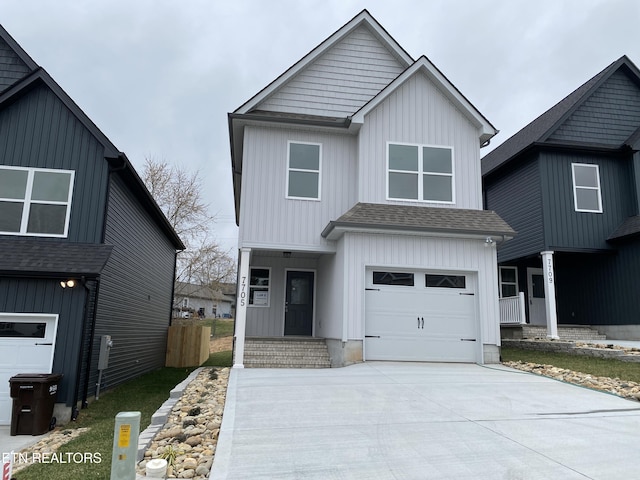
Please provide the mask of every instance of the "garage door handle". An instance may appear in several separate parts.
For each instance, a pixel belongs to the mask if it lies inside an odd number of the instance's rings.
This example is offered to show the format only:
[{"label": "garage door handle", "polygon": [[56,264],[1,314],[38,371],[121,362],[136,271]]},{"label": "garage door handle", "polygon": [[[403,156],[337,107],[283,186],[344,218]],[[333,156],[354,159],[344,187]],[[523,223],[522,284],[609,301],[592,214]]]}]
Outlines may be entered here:
[{"label": "garage door handle", "polygon": [[473,296],[476,294],[472,293],[465,293],[461,292],[458,294],[463,295],[469,296]]},{"label": "garage door handle", "polygon": [[380,291],[380,289],[374,288],[365,288],[366,291]]},{"label": "garage door handle", "polygon": [[37,345],[50,346],[54,344],[52,343],[35,343],[35,345]]},{"label": "garage door handle", "polygon": [[461,341],[465,341],[474,342],[477,340],[475,339],[463,338],[461,339],[459,340]]},{"label": "garage door handle", "polygon": [[365,338],[382,338],[379,336],[365,335]]},{"label": "garage door handle", "polygon": [[424,329],[424,318],[418,317],[417,317],[417,325],[418,329]]}]

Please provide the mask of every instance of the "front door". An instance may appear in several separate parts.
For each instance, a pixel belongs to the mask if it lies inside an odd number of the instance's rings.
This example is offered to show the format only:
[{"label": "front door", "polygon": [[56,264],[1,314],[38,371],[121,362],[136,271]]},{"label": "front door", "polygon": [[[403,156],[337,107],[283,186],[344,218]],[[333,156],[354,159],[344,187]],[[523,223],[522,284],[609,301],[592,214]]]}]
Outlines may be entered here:
[{"label": "front door", "polygon": [[286,276],[285,322],[284,335],[312,336],[313,314],[314,273],[306,271],[287,271]]},{"label": "front door", "polygon": [[541,325],[546,326],[546,310],[545,303],[544,280],[543,270],[536,268],[527,268],[528,284],[529,321],[530,324],[535,325]]}]

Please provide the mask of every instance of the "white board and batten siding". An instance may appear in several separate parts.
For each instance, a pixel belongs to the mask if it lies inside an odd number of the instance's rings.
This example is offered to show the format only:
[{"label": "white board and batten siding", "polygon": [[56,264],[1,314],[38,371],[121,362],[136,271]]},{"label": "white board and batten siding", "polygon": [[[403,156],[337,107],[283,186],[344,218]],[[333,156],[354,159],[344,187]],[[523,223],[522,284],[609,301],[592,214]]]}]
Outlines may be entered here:
[{"label": "white board and batten siding", "polygon": [[260,110],[335,117],[345,117],[350,116],[370,100],[403,71],[405,67],[380,42],[366,26],[360,26],[310,64],[257,107]]},{"label": "white board and batten siding", "polygon": [[453,147],[454,164],[455,205],[419,202],[412,202],[416,205],[451,208],[482,209],[482,197],[480,164],[479,131],[463,113],[455,107],[435,85],[423,73],[416,73],[367,115],[359,135],[359,158],[367,161],[361,162],[358,174],[359,196],[358,201],[370,203],[391,203],[412,204],[404,201],[387,200],[387,142],[392,142]]},{"label": "white board and batten siding", "polygon": [[[350,135],[318,133],[304,130],[255,127],[245,127],[244,157],[239,238],[239,246],[270,249],[324,251],[335,251],[335,245],[321,237],[320,233],[331,220],[335,220],[356,203],[356,140]],[[288,141],[312,142],[321,144],[321,185],[320,200],[286,198]]]},{"label": "white board and batten siding", "polygon": [[474,275],[476,283],[475,299],[477,303],[479,343],[494,345],[500,345],[498,294],[498,289],[495,248],[486,248],[481,240],[357,233],[346,233],[340,243],[347,263],[345,267],[349,278],[343,287],[344,305],[344,318],[347,319],[345,334],[346,339],[364,339],[366,270],[372,267],[399,268],[404,269],[437,272],[462,272]]}]

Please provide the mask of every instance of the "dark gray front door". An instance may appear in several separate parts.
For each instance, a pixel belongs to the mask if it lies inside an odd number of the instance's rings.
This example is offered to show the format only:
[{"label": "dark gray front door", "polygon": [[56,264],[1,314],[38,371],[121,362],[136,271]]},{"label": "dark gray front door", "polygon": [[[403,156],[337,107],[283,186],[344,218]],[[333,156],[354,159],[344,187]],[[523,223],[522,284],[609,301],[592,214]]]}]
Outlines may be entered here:
[{"label": "dark gray front door", "polygon": [[283,334],[287,335],[312,336],[313,309],[314,272],[296,271],[288,271],[286,277],[285,329]]}]

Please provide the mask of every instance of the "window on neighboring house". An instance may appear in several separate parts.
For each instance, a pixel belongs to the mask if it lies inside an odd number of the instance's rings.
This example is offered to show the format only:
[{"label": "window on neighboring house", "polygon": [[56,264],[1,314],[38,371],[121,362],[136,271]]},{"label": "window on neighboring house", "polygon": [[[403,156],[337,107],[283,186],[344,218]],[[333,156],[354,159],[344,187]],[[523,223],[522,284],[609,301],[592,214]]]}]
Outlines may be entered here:
[{"label": "window on neighboring house", "polygon": [[506,267],[499,267],[499,280],[500,296],[501,298],[514,297],[518,295],[517,267],[504,266]]},{"label": "window on neighboring house", "polygon": [[446,203],[454,203],[454,180],[453,149],[448,147],[388,143],[387,161],[388,173],[388,199]]},{"label": "window on neighboring house", "polygon": [[321,180],[321,145],[312,143],[288,142],[288,165],[287,188],[287,198],[307,199],[320,200]]},{"label": "window on neighboring house", "polygon": [[573,190],[575,211],[580,212],[603,213],[600,184],[599,169],[598,165],[573,163],[572,168]]},{"label": "window on neighboring house", "polygon": [[188,298],[184,298],[183,301],[183,306],[184,308],[188,308],[189,300]]},{"label": "window on neighboring house", "polygon": [[249,298],[249,305],[256,306],[268,307],[270,299],[270,268],[251,268],[250,271]]},{"label": "window on neighboring house", "polygon": [[67,237],[74,177],[74,171],[12,167],[1,166],[0,171],[0,234],[63,237]]}]

